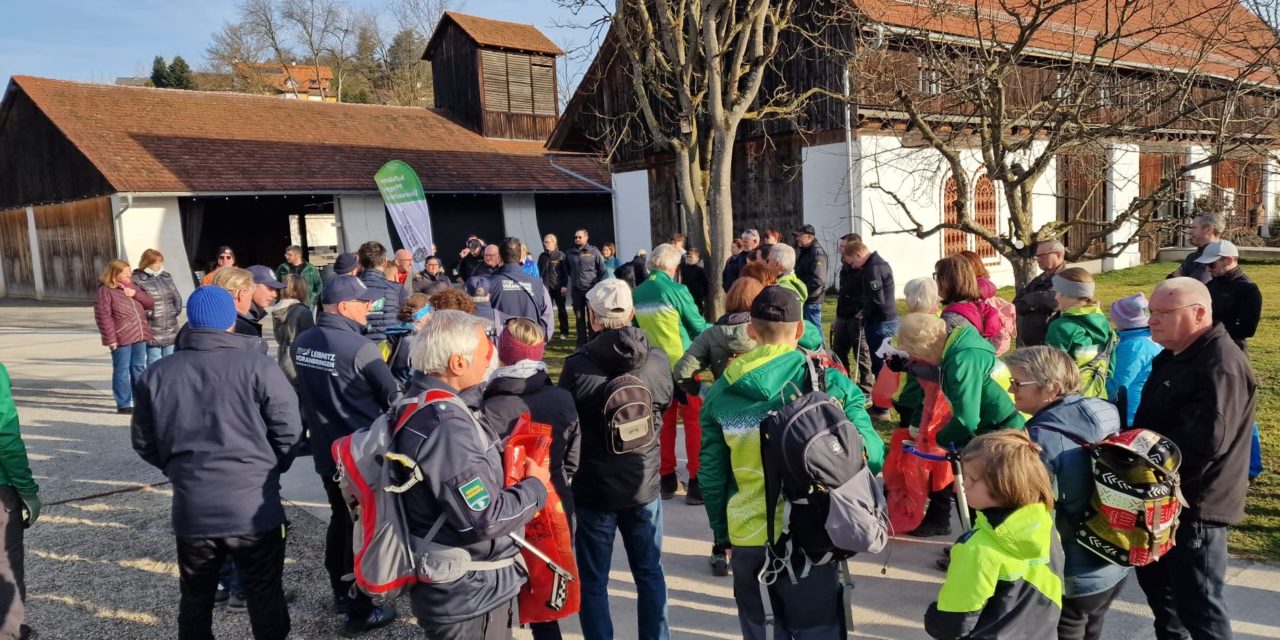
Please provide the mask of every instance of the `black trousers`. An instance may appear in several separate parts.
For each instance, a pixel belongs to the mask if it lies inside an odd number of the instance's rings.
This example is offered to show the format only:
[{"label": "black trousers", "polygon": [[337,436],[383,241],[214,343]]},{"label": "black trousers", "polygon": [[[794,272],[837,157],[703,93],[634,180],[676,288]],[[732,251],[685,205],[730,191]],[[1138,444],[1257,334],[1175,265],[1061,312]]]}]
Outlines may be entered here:
[{"label": "black trousers", "polygon": [[0,626],[0,638],[19,638],[24,621],[25,581],[24,563],[25,559],[24,532],[22,513],[23,504],[16,490],[10,485],[0,485],[0,502],[4,506],[0,515],[0,534],[3,538],[4,553],[0,557],[0,612],[3,616]]},{"label": "black trousers", "polygon": [[335,597],[349,597],[348,613],[353,620],[366,617],[372,613],[373,605],[369,596],[354,588],[354,581],[344,580],[344,576],[353,575],[354,562],[353,541],[353,522],[338,484],[331,477],[321,476],[331,510],[331,515],[326,534],[325,567],[330,579],[332,591]]},{"label": "black trousers", "polygon": [[1127,576],[1110,589],[1099,593],[1073,598],[1063,597],[1061,615],[1057,631],[1059,640],[1096,640],[1100,638],[1106,614],[1127,580]]},{"label": "black trousers", "polygon": [[284,640],[289,635],[291,624],[282,584],[282,578],[285,555],[285,533],[283,527],[249,536],[226,538],[177,538],[177,557],[180,573],[179,640],[213,640],[212,616],[220,566],[228,555],[235,560],[241,572],[252,632],[254,640]]},{"label": "black trousers", "polygon": [[579,291],[576,289],[572,289],[572,303],[575,320],[577,335],[576,344],[580,346],[586,343],[589,337],[589,326],[587,320],[587,312],[586,291]]},{"label": "black trousers", "polygon": [[425,637],[429,640],[510,640],[512,636],[513,610],[514,600],[485,614],[461,622],[449,624],[435,624],[419,622],[425,632]]},{"label": "black trousers", "polygon": [[554,305],[557,309],[559,322],[559,335],[566,338],[569,336],[569,329],[568,316],[566,306],[566,294],[561,292],[558,288],[549,292]]},{"label": "black trousers", "polygon": [[[867,345],[861,320],[857,317],[837,317],[833,322],[831,332],[831,347],[839,361],[850,372],[850,376],[861,389],[869,401],[872,386],[870,350]],[[856,350],[857,362],[852,364],[849,359],[850,350]]]},{"label": "black trousers", "polygon": [[1157,640],[1183,640],[1187,638],[1198,640],[1230,640],[1232,633],[1223,592],[1228,559],[1227,552],[1228,526],[1195,520],[1182,520],[1176,533],[1176,546],[1157,562],[1135,569],[1135,573],[1155,617],[1154,626]]}]

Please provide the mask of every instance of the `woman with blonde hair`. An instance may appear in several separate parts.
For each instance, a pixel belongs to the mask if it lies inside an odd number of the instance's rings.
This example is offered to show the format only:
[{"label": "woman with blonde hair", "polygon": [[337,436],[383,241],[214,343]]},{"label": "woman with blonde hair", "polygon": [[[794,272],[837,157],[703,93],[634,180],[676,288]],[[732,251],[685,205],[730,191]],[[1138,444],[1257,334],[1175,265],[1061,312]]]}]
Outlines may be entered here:
[{"label": "woman with blonde hair", "polygon": [[133,403],[133,385],[147,368],[147,342],[154,338],[147,315],[154,306],[154,300],[146,291],[134,286],[129,264],[122,260],[112,260],[106,266],[100,278],[94,310],[94,314],[103,345],[110,349],[112,358],[112,390],[118,413],[131,414]]},{"label": "woman with blonde hair", "polygon": [[180,325],[179,317],[183,309],[183,300],[170,274],[164,270],[164,256],[156,249],[146,249],[140,258],[138,268],[133,271],[132,276],[133,282],[153,299],[154,305],[147,317],[154,337],[147,343],[147,366],[152,365],[162,357],[172,354]]}]

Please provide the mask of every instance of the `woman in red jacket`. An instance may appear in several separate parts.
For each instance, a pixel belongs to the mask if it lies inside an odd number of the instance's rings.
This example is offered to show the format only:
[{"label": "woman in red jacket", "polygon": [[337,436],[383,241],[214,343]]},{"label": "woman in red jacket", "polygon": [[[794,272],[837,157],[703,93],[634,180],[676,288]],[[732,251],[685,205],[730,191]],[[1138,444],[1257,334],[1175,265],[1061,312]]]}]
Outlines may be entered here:
[{"label": "woman in red jacket", "polygon": [[134,286],[129,264],[121,260],[112,260],[106,267],[101,277],[95,305],[95,318],[103,344],[111,350],[113,370],[112,387],[118,413],[132,414],[133,383],[145,372],[147,364],[147,343],[153,336],[146,313],[153,308],[153,299],[143,290]]}]

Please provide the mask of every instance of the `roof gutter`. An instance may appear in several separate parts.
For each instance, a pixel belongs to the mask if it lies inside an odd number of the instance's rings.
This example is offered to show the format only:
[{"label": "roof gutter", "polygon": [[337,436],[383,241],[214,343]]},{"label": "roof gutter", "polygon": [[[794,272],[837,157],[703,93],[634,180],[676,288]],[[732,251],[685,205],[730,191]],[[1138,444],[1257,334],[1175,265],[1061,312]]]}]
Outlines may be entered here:
[{"label": "roof gutter", "polygon": [[555,163],[555,154],[547,154],[546,156],[551,167],[585,183],[593,186],[612,195],[614,194],[614,189],[610,187],[590,179],[572,170]]}]

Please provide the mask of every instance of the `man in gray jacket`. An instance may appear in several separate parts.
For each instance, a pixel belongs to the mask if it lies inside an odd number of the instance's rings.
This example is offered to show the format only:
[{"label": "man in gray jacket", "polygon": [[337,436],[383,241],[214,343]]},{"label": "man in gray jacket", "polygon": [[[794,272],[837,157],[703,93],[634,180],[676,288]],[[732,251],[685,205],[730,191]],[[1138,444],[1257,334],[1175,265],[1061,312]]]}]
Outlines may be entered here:
[{"label": "man in gray jacket", "polygon": [[524,574],[514,561],[519,551],[507,534],[521,532],[546,502],[551,479],[547,468],[525,459],[525,479],[505,489],[502,450],[497,434],[464,406],[450,401],[483,382],[496,349],[485,333],[489,322],[460,311],[435,311],[421,333],[426,339],[415,340],[410,358],[415,370],[416,391],[424,390],[427,404],[411,416],[396,434],[391,449],[416,461],[424,479],[402,493],[402,503],[410,534],[424,537],[434,530],[434,543],[467,550],[472,561],[487,563],[485,568],[471,571],[455,581],[440,583],[419,582],[410,589],[411,606],[419,624],[431,639],[489,640],[510,637],[514,600],[525,580]]},{"label": "man in gray jacket", "polygon": [[1017,314],[1017,347],[1044,345],[1049,320],[1058,310],[1056,292],[1053,288],[1052,279],[1065,265],[1065,247],[1059,240],[1051,240],[1039,243],[1036,247],[1036,260],[1042,273],[1027,284],[1015,297],[1013,301]]},{"label": "man in gray jacket", "polygon": [[177,352],[153,365],[137,383],[132,424],[133,448],[145,461],[163,471],[173,484],[172,526],[177,539],[181,597],[178,618],[178,638],[212,638],[212,616],[220,566],[231,557],[240,569],[254,640],[282,640],[289,635],[290,621],[282,584],[287,519],[281,502],[279,476],[290,467],[302,432],[297,396],[278,366],[261,349],[262,341],[230,333],[238,316],[230,293],[217,286],[202,286],[193,293],[187,304],[188,334]]}]

